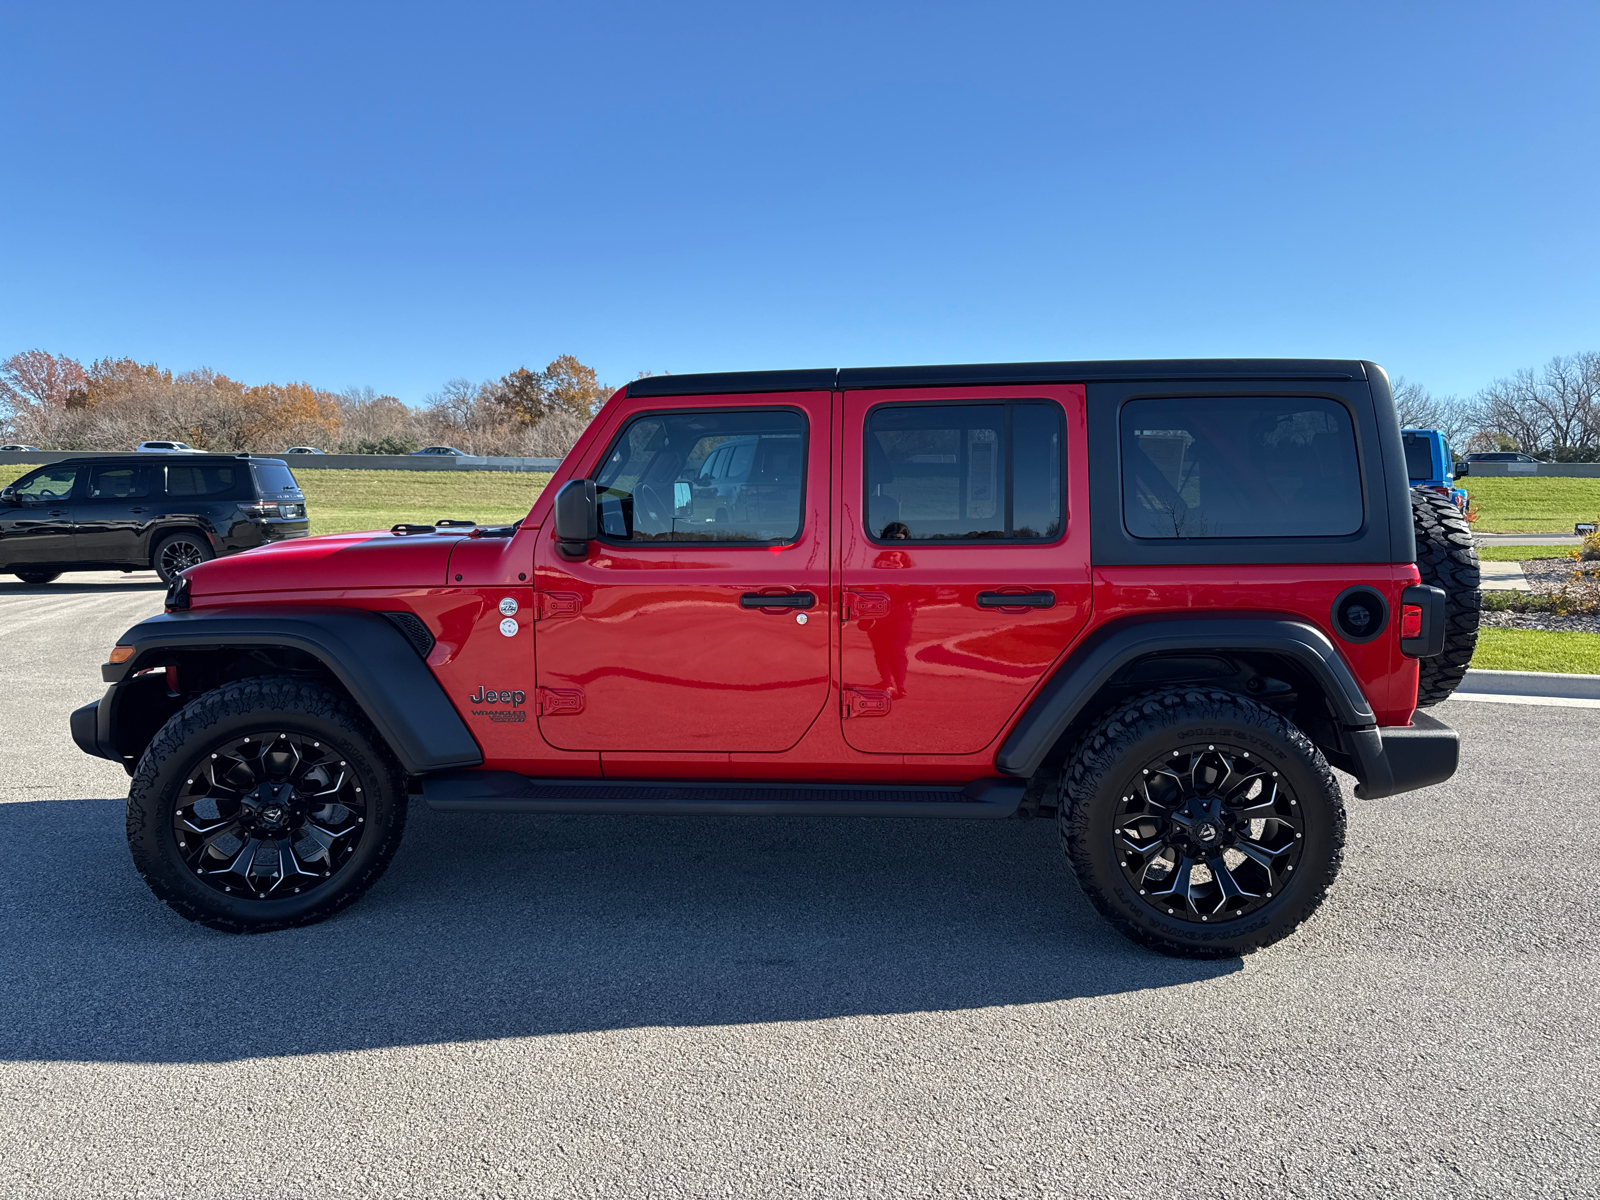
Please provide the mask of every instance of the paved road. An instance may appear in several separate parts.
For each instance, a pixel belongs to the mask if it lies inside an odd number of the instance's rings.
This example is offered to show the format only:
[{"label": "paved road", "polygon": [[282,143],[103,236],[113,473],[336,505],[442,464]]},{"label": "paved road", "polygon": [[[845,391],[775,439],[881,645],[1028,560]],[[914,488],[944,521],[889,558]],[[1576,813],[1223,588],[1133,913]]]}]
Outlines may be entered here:
[{"label": "paved road", "polygon": [[320,927],[257,938],[233,938],[187,924],[152,899],[131,871],[120,834],[122,774],[67,747],[66,712],[97,691],[96,665],[125,624],[158,606],[159,590],[76,583],[38,596],[0,582],[0,754],[0,1194],[22,1196],[1110,1196],[1595,1195],[1600,1089],[1600,900],[1594,758],[1600,711],[1456,703],[1441,712],[1466,732],[1466,768],[1453,784],[1400,800],[1353,804],[1347,867],[1321,914],[1296,938],[1241,962],[1196,965],[1147,954],[1108,932],[1068,879],[1047,823],[448,817],[419,809],[390,873],[356,909]]}]

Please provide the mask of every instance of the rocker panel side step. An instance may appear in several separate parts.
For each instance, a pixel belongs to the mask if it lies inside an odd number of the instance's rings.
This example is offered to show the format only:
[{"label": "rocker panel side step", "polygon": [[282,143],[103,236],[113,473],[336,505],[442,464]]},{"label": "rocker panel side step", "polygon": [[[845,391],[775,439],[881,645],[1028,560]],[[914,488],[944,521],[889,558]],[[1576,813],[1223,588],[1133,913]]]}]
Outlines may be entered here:
[{"label": "rocker panel side step", "polygon": [[1004,818],[1016,814],[1026,783],[1019,779],[982,779],[962,787],[849,785],[781,785],[754,783],[671,781],[660,782],[542,779],[501,771],[462,771],[422,778],[421,784],[428,807],[445,812],[555,813],[677,815],[770,815]]}]

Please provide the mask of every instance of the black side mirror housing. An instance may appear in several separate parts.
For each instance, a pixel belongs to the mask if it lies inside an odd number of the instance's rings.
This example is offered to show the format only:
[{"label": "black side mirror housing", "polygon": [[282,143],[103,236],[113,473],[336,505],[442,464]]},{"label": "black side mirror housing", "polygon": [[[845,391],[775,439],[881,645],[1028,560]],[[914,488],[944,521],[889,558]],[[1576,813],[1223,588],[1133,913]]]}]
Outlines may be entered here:
[{"label": "black side mirror housing", "polygon": [[590,542],[598,537],[597,489],[593,479],[574,479],[564,484],[556,494],[553,513],[555,534],[559,551],[565,558],[580,559],[587,555]]}]

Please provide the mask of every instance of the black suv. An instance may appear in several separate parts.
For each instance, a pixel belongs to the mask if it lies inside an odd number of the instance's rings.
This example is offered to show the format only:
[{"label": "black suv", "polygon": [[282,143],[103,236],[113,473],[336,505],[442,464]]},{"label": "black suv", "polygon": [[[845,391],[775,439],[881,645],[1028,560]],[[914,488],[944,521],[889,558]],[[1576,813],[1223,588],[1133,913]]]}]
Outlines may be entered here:
[{"label": "black suv", "polygon": [[32,584],[48,583],[66,570],[154,568],[168,585],[185,569],[212,558],[309,534],[304,496],[289,468],[280,459],[196,454],[158,460],[144,453],[65,460],[33,470],[0,491],[0,569]]}]

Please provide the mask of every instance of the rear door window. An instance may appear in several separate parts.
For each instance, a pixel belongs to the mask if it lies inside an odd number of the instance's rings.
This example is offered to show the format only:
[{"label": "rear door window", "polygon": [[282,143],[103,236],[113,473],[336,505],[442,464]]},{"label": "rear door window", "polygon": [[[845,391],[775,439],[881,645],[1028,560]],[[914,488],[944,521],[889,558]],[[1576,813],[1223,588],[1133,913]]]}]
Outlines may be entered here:
[{"label": "rear door window", "polygon": [[864,474],[867,534],[875,541],[979,542],[1010,540],[1055,540],[1062,531],[1063,419],[1059,406],[1038,401],[972,405],[886,405],[873,409],[866,418]]},{"label": "rear door window", "polygon": [[1322,398],[1188,397],[1131,400],[1123,406],[1120,419],[1124,519],[1128,533],[1140,538],[1291,537],[1351,535],[1363,526],[1364,507],[1352,419],[1344,405]]},{"label": "rear door window", "polygon": [[244,463],[234,464],[174,464],[166,466],[166,494],[170,497],[202,497],[235,498],[242,493],[246,470]]},{"label": "rear door window", "polygon": [[148,497],[152,491],[154,468],[148,464],[127,465],[95,465],[88,468],[88,499],[92,501],[111,501]]}]

